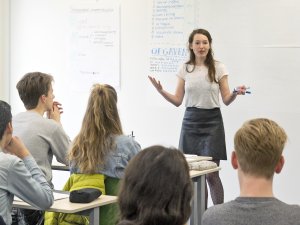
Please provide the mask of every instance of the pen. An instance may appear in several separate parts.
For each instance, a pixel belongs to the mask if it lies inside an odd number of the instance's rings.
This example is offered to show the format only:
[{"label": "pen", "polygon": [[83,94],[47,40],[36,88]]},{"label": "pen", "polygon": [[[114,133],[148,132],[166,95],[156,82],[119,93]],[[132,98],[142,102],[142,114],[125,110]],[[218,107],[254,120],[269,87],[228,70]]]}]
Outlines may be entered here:
[{"label": "pen", "polygon": [[[239,90],[240,89],[234,88],[233,93],[237,93]],[[245,91],[245,94],[251,94],[251,91]],[[250,87],[245,88],[248,89],[250,89]]]}]

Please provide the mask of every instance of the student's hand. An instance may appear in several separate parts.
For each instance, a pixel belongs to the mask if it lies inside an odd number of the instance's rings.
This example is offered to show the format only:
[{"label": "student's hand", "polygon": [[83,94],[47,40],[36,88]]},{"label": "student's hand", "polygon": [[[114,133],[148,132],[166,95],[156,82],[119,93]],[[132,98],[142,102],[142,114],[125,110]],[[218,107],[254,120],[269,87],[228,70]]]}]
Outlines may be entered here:
[{"label": "student's hand", "polygon": [[18,137],[12,137],[12,138],[8,144],[5,148],[6,152],[17,156],[18,157],[22,159],[30,154],[28,150],[23,143]]},{"label": "student's hand", "polygon": [[63,112],[62,104],[56,101],[53,102],[53,107],[57,107],[61,115]]},{"label": "student's hand", "polygon": [[153,85],[157,90],[159,92],[161,92],[163,89],[161,84],[160,81],[155,79],[154,77],[148,76],[149,79]]},{"label": "student's hand", "polygon": [[63,111],[60,103],[58,102],[54,102],[53,105],[52,110],[47,111],[47,117],[50,119],[52,119],[59,123],[60,123],[60,114],[64,112]]}]

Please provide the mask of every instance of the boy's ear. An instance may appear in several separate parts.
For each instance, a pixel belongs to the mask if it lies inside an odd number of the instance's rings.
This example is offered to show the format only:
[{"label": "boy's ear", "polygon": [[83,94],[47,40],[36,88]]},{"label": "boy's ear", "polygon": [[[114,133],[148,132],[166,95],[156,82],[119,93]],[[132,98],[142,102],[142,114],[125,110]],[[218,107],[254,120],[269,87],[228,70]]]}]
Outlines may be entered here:
[{"label": "boy's ear", "polygon": [[275,173],[280,173],[284,165],[285,161],[284,157],[281,155],[279,160],[275,168]]},{"label": "boy's ear", "polygon": [[43,104],[46,100],[46,96],[44,94],[40,96],[40,99]]},{"label": "boy's ear", "polygon": [[231,163],[233,168],[236,169],[238,168],[238,163],[237,156],[235,151],[233,151],[231,157]]},{"label": "boy's ear", "polygon": [[12,122],[9,122],[6,127],[6,129],[8,133],[12,133],[13,131]]}]

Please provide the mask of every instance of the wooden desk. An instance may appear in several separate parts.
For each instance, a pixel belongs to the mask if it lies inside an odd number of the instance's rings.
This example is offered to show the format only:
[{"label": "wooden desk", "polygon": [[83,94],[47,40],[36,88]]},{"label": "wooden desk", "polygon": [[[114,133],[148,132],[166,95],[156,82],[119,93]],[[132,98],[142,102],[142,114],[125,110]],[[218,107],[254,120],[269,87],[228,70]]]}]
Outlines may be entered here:
[{"label": "wooden desk", "polygon": [[[106,205],[108,204],[117,202],[117,196],[101,195],[99,198],[89,203],[83,203],[85,204],[77,203],[71,203],[68,198],[56,200],[55,199],[54,204],[46,211],[56,212],[67,213],[71,213],[89,216],[90,225],[99,225],[100,223],[100,206]],[[35,209],[35,208],[28,204],[22,201],[14,201],[13,203],[13,207],[21,208],[26,209]]]},{"label": "wooden desk", "polygon": [[192,213],[190,219],[190,225],[201,225],[202,221],[202,216],[205,210],[205,175],[211,173],[218,171],[222,168],[219,167],[202,171],[190,170],[190,176],[193,182],[194,192],[193,200],[192,205]]},{"label": "wooden desk", "polygon": [[[205,210],[205,175],[211,173],[218,171],[222,168],[218,167],[212,169],[200,171],[192,170],[190,170],[190,176],[193,182],[194,193],[192,205],[192,213],[190,219],[190,225],[201,225],[202,216]],[[65,170],[69,171],[69,167],[62,165],[52,165],[53,170],[54,169],[61,170],[65,171]],[[201,156],[201,160],[211,160],[211,157]]]},{"label": "wooden desk", "polygon": [[69,166],[66,166],[62,164],[60,165],[56,164],[52,164],[54,165],[51,165],[52,170],[57,170],[66,171],[70,171],[70,170]]},{"label": "wooden desk", "polygon": [[[51,166],[51,167],[53,170],[68,171],[70,170],[69,166],[67,166],[63,164],[56,162],[54,162]],[[197,161],[212,160],[212,157],[208,156],[196,156],[198,157],[194,157],[186,158],[188,163],[190,162]]]},{"label": "wooden desk", "polygon": [[51,166],[52,170],[57,170],[66,171],[70,171],[70,170],[69,166],[63,165],[65,164],[60,163],[55,160],[54,159]]}]

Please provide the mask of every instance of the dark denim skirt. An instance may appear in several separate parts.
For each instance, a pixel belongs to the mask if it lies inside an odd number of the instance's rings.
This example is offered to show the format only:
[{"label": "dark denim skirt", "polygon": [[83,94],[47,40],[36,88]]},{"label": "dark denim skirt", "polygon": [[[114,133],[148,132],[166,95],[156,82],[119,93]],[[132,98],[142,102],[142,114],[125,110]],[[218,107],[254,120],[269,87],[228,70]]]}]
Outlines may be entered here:
[{"label": "dark denim skirt", "polygon": [[227,160],[226,148],[224,127],[223,122],[222,116],[220,108],[206,109],[202,109],[194,107],[187,107],[183,119],[180,137],[179,144],[179,148],[183,153],[188,154],[195,154],[201,156],[210,156],[217,160]]}]

